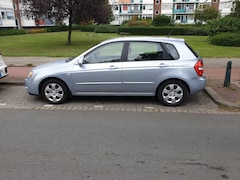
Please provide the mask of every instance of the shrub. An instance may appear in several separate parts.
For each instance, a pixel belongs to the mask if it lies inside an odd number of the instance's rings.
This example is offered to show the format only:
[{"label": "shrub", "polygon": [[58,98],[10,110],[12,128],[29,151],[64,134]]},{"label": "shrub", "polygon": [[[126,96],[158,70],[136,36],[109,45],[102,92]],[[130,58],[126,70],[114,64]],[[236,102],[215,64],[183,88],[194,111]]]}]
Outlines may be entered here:
[{"label": "shrub", "polygon": [[231,46],[240,47],[240,35],[239,31],[238,33],[233,33],[230,32],[226,33],[221,33],[216,35],[209,38],[211,44],[223,46]]},{"label": "shrub", "polygon": [[94,31],[96,33],[116,33],[117,31],[117,26],[109,25],[99,25],[98,27],[97,25]]},{"label": "shrub", "polygon": [[150,21],[146,19],[138,19],[137,16],[133,16],[131,20],[130,21],[126,21],[126,24],[124,25],[129,26],[133,26],[131,27],[135,26],[133,27],[137,26],[144,27],[148,27],[150,25]]},{"label": "shrub", "polygon": [[171,18],[167,16],[163,15],[160,15],[156,16],[153,18],[152,25],[157,26],[169,26],[171,21]]},{"label": "shrub", "polygon": [[127,26],[127,25],[129,21],[130,20],[124,20],[121,25],[122,26]]},{"label": "shrub", "polygon": [[24,30],[12,29],[8,29],[10,30],[0,30],[0,36],[15,35],[27,34],[26,33],[26,31]]},{"label": "shrub", "polygon": [[125,25],[130,26],[140,26],[145,27],[149,26],[149,23],[146,21],[142,20],[139,20],[135,21],[130,21]]},{"label": "shrub", "polygon": [[27,31],[27,33],[31,34],[42,33],[46,33],[47,31],[47,29],[42,28],[40,29],[32,29]]}]

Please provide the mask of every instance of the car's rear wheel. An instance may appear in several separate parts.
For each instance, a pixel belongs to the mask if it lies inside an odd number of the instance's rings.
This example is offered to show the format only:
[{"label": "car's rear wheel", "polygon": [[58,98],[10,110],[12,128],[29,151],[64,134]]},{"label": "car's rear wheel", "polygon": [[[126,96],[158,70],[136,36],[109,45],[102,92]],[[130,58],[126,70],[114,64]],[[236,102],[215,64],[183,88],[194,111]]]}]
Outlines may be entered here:
[{"label": "car's rear wheel", "polygon": [[177,106],[184,102],[187,97],[188,97],[189,93],[185,85],[181,82],[177,80],[169,80],[160,85],[157,92],[157,96],[161,103],[168,106]]},{"label": "car's rear wheel", "polygon": [[49,103],[54,104],[60,104],[66,101],[69,97],[69,92],[67,86],[61,81],[57,79],[50,79],[46,81],[42,84],[41,90],[41,94],[44,99]]}]

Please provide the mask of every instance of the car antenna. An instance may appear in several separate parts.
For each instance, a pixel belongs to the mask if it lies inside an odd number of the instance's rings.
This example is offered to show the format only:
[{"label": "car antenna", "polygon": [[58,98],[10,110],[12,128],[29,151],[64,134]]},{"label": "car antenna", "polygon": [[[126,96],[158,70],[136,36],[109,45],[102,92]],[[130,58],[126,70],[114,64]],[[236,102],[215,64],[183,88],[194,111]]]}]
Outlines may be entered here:
[{"label": "car antenna", "polygon": [[173,30],[172,28],[171,30],[168,34],[167,37],[171,37],[170,36]]}]

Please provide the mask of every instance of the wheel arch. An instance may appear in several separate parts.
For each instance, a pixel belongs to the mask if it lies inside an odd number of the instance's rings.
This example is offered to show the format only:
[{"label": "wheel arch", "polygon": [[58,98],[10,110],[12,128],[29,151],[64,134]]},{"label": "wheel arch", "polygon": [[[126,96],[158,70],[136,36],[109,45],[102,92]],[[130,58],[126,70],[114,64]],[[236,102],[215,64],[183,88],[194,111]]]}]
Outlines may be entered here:
[{"label": "wheel arch", "polygon": [[155,92],[155,96],[156,96],[159,89],[162,85],[163,84],[168,81],[178,81],[182,83],[183,85],[184,83],[184,85],[188,91],[189,94],[190,92],[190,88],[188,84],[187,85],[186,81],[183,80],[178,78],[170,78],[168,79],[167,79],[163,81],[160,83],[159,84],[156,89]]},{"label": "wheel arch", "polygon": [[58,80],[62,82],[62,84],[63,82],[66,87],[67,87],[70,97],[72,96],[72,93],[69,88],[67,84],[68,83],[64,83],[66,82],[61,79],[56,77],[48,77],[44,79],[43,79],[40,83],[38,87],[38,91],[40,96],[43,96],[41,94],[41,90],[42,86],[46,81],[51,80]]}]

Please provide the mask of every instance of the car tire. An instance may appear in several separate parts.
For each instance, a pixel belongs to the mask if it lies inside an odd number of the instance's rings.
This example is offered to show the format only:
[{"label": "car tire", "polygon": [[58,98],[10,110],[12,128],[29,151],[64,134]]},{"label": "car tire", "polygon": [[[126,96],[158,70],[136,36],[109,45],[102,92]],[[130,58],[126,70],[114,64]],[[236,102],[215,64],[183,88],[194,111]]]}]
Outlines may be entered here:
[{"label": "car tire", "polygon": [[65,102],[69,97],[69,91],[65,83],[60,80],[56,79],[49,79],[42,84],[41,89],[41,95],[48,103],[53,104],[61,104]]},{"label": "car tire", "polygon": [[165,82],[160,85],[157,91],[157,96],[159,100],[163,105],[172,106],[177,106],[183,103],[185,100],[189,95],[189,93],[185,85],[181,82],[177,80],[170,80]]}]

